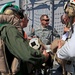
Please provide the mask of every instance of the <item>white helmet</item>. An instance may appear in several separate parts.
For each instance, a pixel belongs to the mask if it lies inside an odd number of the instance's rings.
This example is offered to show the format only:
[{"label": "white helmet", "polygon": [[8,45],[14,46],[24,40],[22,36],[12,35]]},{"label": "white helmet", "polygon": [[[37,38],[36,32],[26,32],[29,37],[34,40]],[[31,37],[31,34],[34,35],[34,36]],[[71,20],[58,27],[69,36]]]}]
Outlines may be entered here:
[{"label": "white helmet", "polygon": [[35,49],[39,49],[41,45],[38,38],[32,38],[29,43],[29,46]]},{"label": "white helmet", "polygon": [[69,0],[65,3],[64,7],[64,10],[66,14],[70,17],[71,17],[75,16],[75,0]]},{"label": "white helmet", "polygon": [[75,0],[70,0],[70,3],[75,4]]},{"label": "white helmet", "polygon": [[64,6],[64,10],[67,8],[68,2],[65,2]]}]

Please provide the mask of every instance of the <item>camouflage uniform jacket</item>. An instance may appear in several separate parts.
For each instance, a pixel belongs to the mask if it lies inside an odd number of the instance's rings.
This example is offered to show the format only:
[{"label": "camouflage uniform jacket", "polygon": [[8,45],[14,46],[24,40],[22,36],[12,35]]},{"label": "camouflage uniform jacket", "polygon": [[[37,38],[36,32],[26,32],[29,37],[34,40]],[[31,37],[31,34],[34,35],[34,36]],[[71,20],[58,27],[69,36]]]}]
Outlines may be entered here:
[{"label": "camouflage uniform jacket", "polygon": [[37,28],[34,33],[37,37],[41,39],[44,44],[48,45],[53,41],[53,37],[60,37],[58,33],[55,28],[53,28],[50,26],[49,25],[44,28],[40,25],[41,26]]}]

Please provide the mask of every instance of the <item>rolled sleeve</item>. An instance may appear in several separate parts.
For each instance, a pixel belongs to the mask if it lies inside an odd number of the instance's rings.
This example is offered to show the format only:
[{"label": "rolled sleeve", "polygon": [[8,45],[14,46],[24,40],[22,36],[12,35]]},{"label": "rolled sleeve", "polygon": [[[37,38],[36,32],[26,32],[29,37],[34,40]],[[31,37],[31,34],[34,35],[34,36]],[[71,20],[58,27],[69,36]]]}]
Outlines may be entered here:
[{"label": "rolled sleeve", "polygon": [[69,47],[67,43],[67,41],[64,46],[61,48],[57,50],[57,54],[58,58],[65,59],[69,59],[70,58],[69,55]]},{"label": "rolled sleeve", "polygon": [[64,59],[68,60],[66,59],[74,58],[75,56],[75,25],[74,27],[74,31],[71,38],[67,41],[66,42],[61,48],[57,50],[57,54],[58,58]]}]

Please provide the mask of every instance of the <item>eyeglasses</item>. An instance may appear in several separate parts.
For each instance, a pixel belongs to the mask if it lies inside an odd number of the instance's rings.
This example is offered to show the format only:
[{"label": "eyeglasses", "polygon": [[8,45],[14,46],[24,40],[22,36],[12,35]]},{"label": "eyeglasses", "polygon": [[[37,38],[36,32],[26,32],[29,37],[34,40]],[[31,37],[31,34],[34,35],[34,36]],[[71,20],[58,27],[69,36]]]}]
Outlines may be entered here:
[{"label": "eyeglasses", "polygon": [[49,19],[42,19],[45,21],[49,21]]}]

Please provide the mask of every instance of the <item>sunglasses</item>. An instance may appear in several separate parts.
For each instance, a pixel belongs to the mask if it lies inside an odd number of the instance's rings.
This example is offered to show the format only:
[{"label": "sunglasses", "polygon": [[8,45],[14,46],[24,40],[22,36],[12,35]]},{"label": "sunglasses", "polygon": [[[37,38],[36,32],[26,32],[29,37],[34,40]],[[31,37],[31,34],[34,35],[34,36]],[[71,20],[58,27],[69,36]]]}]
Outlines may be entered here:
[{"label": "sunglasses", "polygon": [[49,21],[49,19],[42,19],[45,21]]}]

